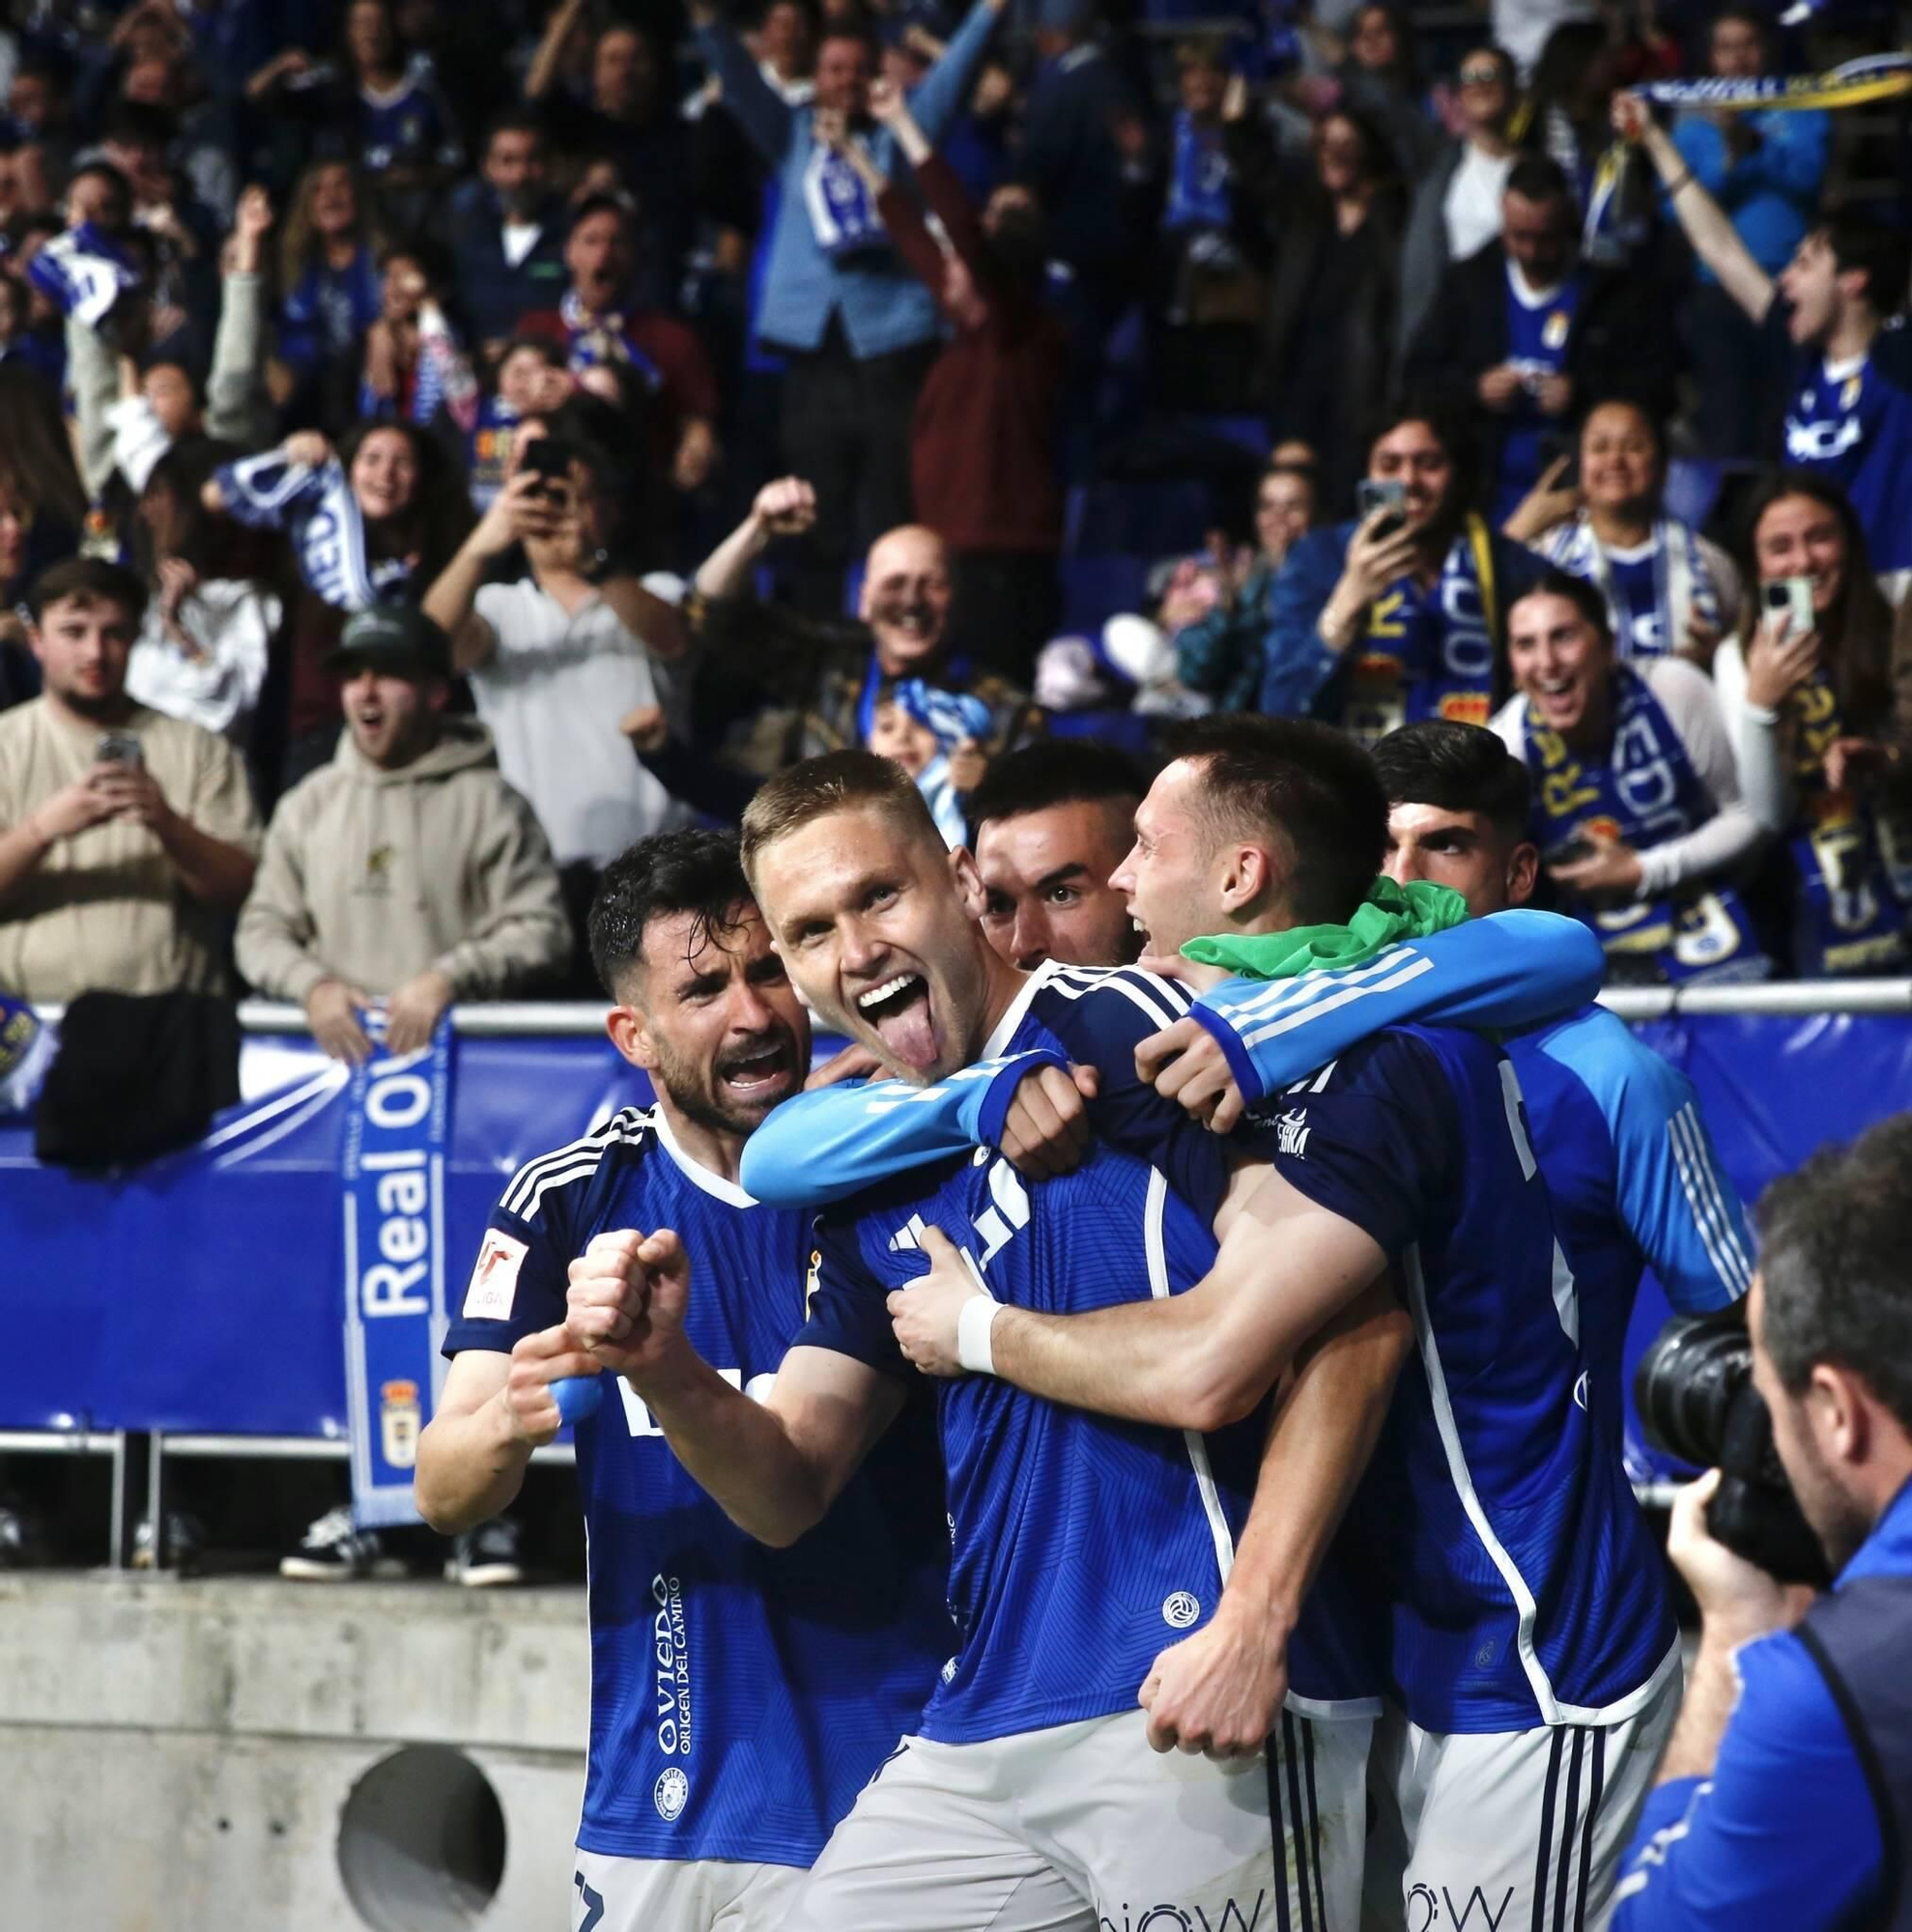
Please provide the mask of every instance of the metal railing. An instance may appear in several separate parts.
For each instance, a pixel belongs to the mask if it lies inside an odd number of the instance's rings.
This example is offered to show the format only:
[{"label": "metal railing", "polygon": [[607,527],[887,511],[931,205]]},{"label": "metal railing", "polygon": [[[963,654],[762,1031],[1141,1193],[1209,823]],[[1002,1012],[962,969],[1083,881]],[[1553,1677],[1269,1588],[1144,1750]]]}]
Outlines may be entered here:
[{"label": "metal railing", "polygon": [[[1611,988],[1602,991],[1599,1002],[1628,1021],[1657,1019],[1683,1013],[1736,1013],[1797,1017],[1810,1014],[1912,1013],[1912,978],[1800,980],[1714,986]],[[472,1037],[589,1037],[603,1033],[605,1007],[595,1002],[545,1003],[501,1002],[456,1006],[451,1009],[454,1033]],[[291,1005],[250,1000],[238,1008],[242,1030],[255,1034],[304,1034],[310,1031],[303,1009]]]}]

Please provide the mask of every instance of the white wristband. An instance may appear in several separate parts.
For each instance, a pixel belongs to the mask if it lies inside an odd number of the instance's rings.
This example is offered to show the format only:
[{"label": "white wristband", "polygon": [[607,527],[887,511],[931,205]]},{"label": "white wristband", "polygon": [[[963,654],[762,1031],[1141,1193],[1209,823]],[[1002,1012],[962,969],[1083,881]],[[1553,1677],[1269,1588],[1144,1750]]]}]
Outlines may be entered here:
[{"label": "white wristband", "polygon": [[985,1293],[971,1296],[959,1311],[956,1337],[957,1361],[967,1373],[995,1376],[991,1341],[991,1330],[1001,1305]]}]

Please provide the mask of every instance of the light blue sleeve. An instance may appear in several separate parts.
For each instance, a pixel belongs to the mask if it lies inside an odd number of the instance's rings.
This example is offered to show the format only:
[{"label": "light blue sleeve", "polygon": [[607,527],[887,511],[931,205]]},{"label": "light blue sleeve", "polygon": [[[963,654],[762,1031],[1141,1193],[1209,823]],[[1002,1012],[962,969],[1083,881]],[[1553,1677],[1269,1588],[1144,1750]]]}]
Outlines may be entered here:
[{"label": "light blue sleeve", "polygon": [[1619,1213],[1635,1243],[1652,1266],[1675,1310],[1693,1315],[1726,1307],[1747,1293],[1753,1274],[1752,1246],[1739,1195],[1723,1167],[1699,1110],[1697,1093],[1685,1075],[1636,1037],[1616,1016],[1602,1011],[1558,1032],[1544,1049],[1569,1066],[1592,1094],[1610,1126],[1615,1151]]},{"label": "light blue sleeve", "polygon": [[721,82],[724,104],[762,157],[775,169],[784,163],[791,135],[793,109],[766,83],[754,58],[730,27],[713,24],[699,28],[697,38],[706,63]]},{"label": "light blue sleeve", "polygon": [[978,1063],[926,1088],[896,1081],[845,1081],[797,1095],[776,1108],[746,1141],[741,1169],[741,1185],[755,1200],[778,1208],[822,1206],[848,1197],[879,1180],[997,1142],[1013,1091],[1024,1076],[1044,1065],[1067,1065],[1060,1054],[1039,1051]]},{"label": "light blue sleeve", "polygon": [[1786,1932],[1827,1932],[1867,1922],[1883,1890],[1884,1850],[1875,1804],[1832,1694],[1798,1637],[1786,1633],[1756,1640],[1737,1653],[1743,1688],[1709,1778],[1669,1781],[1649,1795],[1615,1890],[1611,1932],[1748,1932],[1751,1927],[1786,1928]]},{"label": "light blue sleeve", "polygon": [[1266,981],[1233,979],[1201,997],[1190,1010],[1220,1042],[1244,1099],[1251,1104],[1289,1086],[1384,1027],[1411,1022],[1459,1026],[1487,1031],[1514,1030],[1583,1007],[1598,990],[1606,965],[1599,942],[1581,922],[1547,913],[1515,909],[1389,949],[1360,967],[1308,973],[1298,979]]},{"label": "light blue sleeve", "polygon": [[1757,183],[1808,204],[1815,195],[1827,170],[1832,117],[1824,110],[1795,110],[1763,115],[1758,122],[1762,144],[1751,160]]},{"label": "light blue sleeve", "polygon": [[997,20],[996,11],[985,0],[978,0],[929,72],[910,98],[911,113],[932,145],[940,140],[967,98],[970,84]]}]

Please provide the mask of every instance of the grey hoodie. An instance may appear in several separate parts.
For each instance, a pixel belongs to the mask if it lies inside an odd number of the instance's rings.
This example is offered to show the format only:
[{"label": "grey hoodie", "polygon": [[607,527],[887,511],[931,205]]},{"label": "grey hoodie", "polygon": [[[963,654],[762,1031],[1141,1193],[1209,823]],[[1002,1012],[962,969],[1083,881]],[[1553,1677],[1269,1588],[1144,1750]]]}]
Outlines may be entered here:
[{"label": "grey hoodie", "polygon": [[572,941],[550,847],[528,803],[499,776],[490,732],[471,719],[446,719],[433,747],[402,770],[381,770],[364,759],[347,730],[330,761],[283,797],[270,825],[253,891],[239,919],[236,955],[244,978],[265,994],[303,1004],[317,981],[334,976],[379,997],[432,967],[444,972],[460,999],[500,998],[567,964]]}]

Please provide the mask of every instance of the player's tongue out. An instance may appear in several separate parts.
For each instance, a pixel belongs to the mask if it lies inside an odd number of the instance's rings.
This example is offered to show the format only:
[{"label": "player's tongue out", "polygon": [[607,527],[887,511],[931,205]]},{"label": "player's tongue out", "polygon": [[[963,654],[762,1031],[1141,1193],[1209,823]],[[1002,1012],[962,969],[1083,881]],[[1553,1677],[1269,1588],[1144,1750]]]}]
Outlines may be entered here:
[{"label": "player's tongue out", "polygon": [[933,1066],[937,1052],[927,983],[921,974],[902,973],[863,993],[857,1002],[860,1014],[876,1029],[888,1052],[899,1063],[919,1071]]}]

